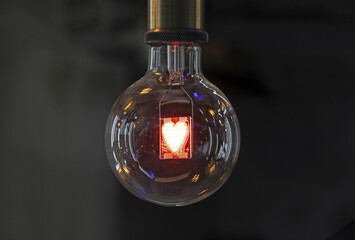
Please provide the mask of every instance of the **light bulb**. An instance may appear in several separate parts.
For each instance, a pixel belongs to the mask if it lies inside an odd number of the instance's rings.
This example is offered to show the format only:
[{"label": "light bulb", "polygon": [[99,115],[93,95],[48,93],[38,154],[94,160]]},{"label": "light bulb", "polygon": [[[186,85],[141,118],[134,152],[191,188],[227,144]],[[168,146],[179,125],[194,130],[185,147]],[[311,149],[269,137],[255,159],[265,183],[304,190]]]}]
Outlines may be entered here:
[{"label": "light bulb", "polygon": [[[222,92],[205,78],[202,73],[200,64],[201,50],[198,42],[207,42],[207,33],[196,27],[194,31],[186,27],[186,32],[168,31],[164,30],[156,31],[156,29],[169,29],[169,27],[159,28],[155,25],[147,32],[146,41],[150,45],[148,69],[145,76],[129,87],[118,99],[113,106],[108,118],[105,134],[106,152],[111,166],[116,176],[125,188],[141,199],[164,206],[183,206],[199,201],[211,195],[222,186],[231,173],[236,163],[239,151],[240,141],[239,125],[236,114],[231,104]],[[196,19],[199,15],[196,10],[196,16],[187,15],[189,11],[201,1],[181,0],[149,0],[150,13],[159,12],[159,8],[170,2],[172,6],[183,11],[176,11],[181,14],[186,9],[186,16]],[[168,16],[174,20],[176,16],[171,16],[171,12]]]}]

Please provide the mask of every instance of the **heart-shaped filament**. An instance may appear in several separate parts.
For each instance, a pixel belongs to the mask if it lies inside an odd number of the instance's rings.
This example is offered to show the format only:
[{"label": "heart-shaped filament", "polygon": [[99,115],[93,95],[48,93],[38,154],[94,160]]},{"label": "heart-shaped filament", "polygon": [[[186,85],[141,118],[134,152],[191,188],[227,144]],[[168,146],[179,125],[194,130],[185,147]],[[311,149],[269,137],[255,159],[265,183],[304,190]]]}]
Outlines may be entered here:
[{"label": "heart-shaped filament", "polygon": [[163,137],[168,148],[172,153],[177,153],[181,150],[185,143],[188,136],[188,125],[185,123],[187,122],[179,121],[175,124],[172,122],[166,122],[162,127],[162,131]]}]

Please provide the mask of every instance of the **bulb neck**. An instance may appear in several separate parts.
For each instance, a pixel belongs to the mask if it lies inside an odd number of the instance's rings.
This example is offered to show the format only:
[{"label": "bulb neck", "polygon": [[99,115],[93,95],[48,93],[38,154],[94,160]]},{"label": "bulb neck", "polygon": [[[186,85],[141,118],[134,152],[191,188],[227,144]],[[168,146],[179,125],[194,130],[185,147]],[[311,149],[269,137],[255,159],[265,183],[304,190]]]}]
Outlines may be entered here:
[{"label": "bulb neck", "polygon": [[184,83],[187,79],[195,76],[202,75],[201,64],[201,48],[198,44],[194,43],[169,42],[167,43],[163,43],[156,45],[150,45],[149,53],[148,68],[148,72],[160,73],[160,74],[168,76],[167,81],[169,81],[169,85],[180,85]]}]

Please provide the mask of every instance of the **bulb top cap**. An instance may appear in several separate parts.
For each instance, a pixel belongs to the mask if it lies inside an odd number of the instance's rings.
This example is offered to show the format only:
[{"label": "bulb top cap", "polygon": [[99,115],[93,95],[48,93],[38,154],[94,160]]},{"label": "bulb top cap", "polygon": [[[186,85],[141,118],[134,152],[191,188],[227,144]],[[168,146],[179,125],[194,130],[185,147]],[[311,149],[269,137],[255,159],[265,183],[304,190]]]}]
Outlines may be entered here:
[{"label": "bulb top cap", "polygon": [[208,43],[208,35],[204,28],[204,22],[203,18],[204,14],[204,0],[148,0],[148,30],[145,35],[145,42],[148,44],[159,42],[170,42],[174,41],[187,42],[195,42]]}]

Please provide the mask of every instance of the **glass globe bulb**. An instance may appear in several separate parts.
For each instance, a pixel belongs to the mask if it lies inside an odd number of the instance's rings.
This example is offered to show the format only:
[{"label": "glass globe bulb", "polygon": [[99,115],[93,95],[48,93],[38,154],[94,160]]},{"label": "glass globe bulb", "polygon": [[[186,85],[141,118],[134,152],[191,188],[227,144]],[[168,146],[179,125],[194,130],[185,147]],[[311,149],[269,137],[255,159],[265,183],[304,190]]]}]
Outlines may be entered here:
[{"label": "glass globe bulb", "polygon": [[145,76],[129,87],[118,99],[113,106],[108,118],[105,134],[106,150],[110,165],[116,176],[125,188],[139,198],[164,206],[183,206],[199,201],[211,195],[222,186],[231,173],[236,163],[239,151],[240,141],[239,125],[235,111],[223,93],[203,76],[200,67],[201,48],[195,43],[164,43],[150,47],[148,70]]}]

